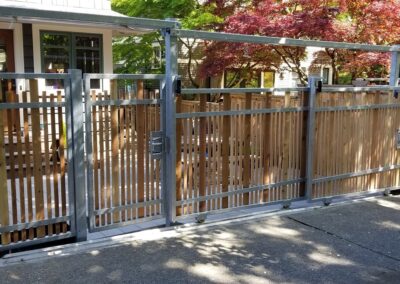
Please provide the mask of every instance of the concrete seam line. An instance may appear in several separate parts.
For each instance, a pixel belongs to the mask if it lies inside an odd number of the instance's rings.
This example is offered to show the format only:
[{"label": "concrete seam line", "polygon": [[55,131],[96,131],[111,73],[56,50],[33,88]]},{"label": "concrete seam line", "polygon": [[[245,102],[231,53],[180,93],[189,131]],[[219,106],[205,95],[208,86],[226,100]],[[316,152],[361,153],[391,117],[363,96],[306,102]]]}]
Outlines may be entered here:
[{"label": "concrete seam line", "polygon": [[[268,212],[261,212],[249,213],[246,215],[240,215],[221,220],[212,221],[205,224],[189,224],[166,228],[151,229],[110,237],[78,243],[64,245],[8,255],[0,259],[0,267],[23,262],[34,262],[42,259],[69,255],[97,249],[103,249],[112,246],[116,246],[134,242],[143,242],[152,241],[152,239],[148,240],[144,239],[142,235],[152,235],[152,232],[157,232],[159,236],[158,240],[174,237],[178,237],[185,234],[185,233],[199,231],[213,227],[250,221],[273,216],[286,216],[317,209],[325,209],[320,205],[316,205],[308,203],[308,206],[304,207],[286,210],[276,210]],[[333,203],[327,208],[346,205],[358,202],[366,202],[377,198],[376,195],[371,197],[363,197],[351,200],[347,200],[337,203]]]},{"label": "concrete seam line", "polygon": [[346,238],[339,235],[333,232],[323,229],[319,227],[297,219],[290,216],[287,216],[286,218],[304,226],[308,227],[327,234],[331,236],[340,240],[342,240],[351,244],[379,255],[395,261],[400,262],[400,258],[398,258],[391,256],[379,251],[375,250],[363,245]]}]

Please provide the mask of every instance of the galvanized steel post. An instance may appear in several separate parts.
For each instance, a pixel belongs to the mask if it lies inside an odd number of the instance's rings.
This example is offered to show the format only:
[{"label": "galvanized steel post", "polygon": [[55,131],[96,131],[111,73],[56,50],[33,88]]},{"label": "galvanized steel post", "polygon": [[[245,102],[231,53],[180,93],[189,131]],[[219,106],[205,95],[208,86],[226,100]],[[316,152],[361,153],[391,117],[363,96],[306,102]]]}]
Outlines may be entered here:
[{"label": "galvanized steel post", "polygon": [[77,241],[85,241],[87,238],[87,226],[86,203],[85,178],[84,154],[84,133],[83,124],[84,126],[83,118],[82,87],[82,70],[72,69],[68,72],[70,75],[71,85],[70,89],[71,93],[72,131],[73,135],[72,144],[67,146],[72,148],[73,161],[74,189],[75,218],[76,228],[76,237]]},{"label": "galvanized steel post", "polygon": [[[399,84],[400,66],[400,55],[398,51],[392,51],[391,62],[390,84],[390,86],[397,87]],[[395,90],[394,93],[394,95],[397,99],[398,95],[398,91]],[[395,46],[398,47],[400,46]]]},{"label": "galvanized steel post", "polygon": [[176,171],[176,121],[175,88],[175,84],[178,73],[178,63],[177,59],[178,55],[178,50],[177,37],[173,34],[171,29],[167,28],[162,30],[165,41],[165,56],[166,60],[165,83],[165,95],[163,98],[164,115],[163,119],[163,123],[165,135],[165,157],[163,160],[163,182],[164,202],[164,206],[166,222],[166,226],[170,226],[175,222],[176,214]]},{"label": "galvanized steel post", "polygon": [[308,82],[309,90],[309,100],[308,107],[309,105],[307,125],[306,158],[306,199],[311,201],[312,197],[313,173],[314,146],[315,121],[315,104],[317,89],[317,82],[321,79],[318,77],[310,77]]}]

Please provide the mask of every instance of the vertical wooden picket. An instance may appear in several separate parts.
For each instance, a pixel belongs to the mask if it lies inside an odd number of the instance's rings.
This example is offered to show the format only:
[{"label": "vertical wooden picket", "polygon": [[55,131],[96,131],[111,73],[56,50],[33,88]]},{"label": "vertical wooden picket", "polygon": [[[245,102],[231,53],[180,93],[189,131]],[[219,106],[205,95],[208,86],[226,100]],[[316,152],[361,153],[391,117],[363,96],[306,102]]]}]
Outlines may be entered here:
[{"label": "vertical wooden picket", "polygon": [[[6,181],[8,180],[7,175],[6,153],[5,148],[5,134],[4,136],[5,127],[3,118],[5,117],[5,110],[0,110],[0,180],[4,182],[0,182],[0,220],[1,226],[7,226],[10,224],[9,219],[9,205],[8,200],[9,198],[7,182]],[[11,242],[11,238],[10,233],[1,233],[1,244],[6,245]],[[0,103],[3,103],[3,99],[2,86],[0,81]]]},{"label": "vertical wooden picket", "polygon": [[[40,109],[31,109],[32,131],[32,142],[35,147],[33,147],[33,173],[34,179],[35,199],[36,219],[37,221],[44,220],[43,180],[42,162],[42,158],[41,151],[42,153],[41,140],[40,117]],[[39,102],[38,89],[38,81],[34,79],[30,80],[31,96],[31,102]],[[41,226],[37,228],[37,237],[41,238],[45,236],[45,226]]]},{"label": "vertical wooden picket", "polygon": [[[251,123],[252,115],[246,115],[244,119],[244,127],[242,128],[243,132],[243,173],[243,188],[249,188],[251,183],[251,173],[252,175],[251,166],[251,128],[252,130]],[[252,93],[245,93],[245,109],[250,111],[252,104]],[[243,194],[243,205],[249,205],[250,201],[249,196],[250,196],[249,192]]]},{"label": "vertical wooden picket", "polygon": [[[208,157],[206,162],[206,148],[207,128],[206,123],[207,121],[205,117],[201,117],[200,120],[199,146],[199,151],[200,155],[199,162],[199,195],[202,197],[206,195],[206,166],[207,161],[209,166],[209,152]],[[206,112],[206,96],[202,95],[200,97],[200,112]],[[202,200],[199,204],[199,211],[201,212],[206,211],[206,202]],[[191,160],[191,153],[189,153]]]},{"label": "vertical wooden picket", "polygon": [[[221,147],[222,151],[222,192],[229,192],[229,187],[230,165],[230,147],[231,125],[231,116],[224,116],[222,120],[223,121],[222,130],[223,128],[222,139],[222,143]],[[231,101],[230,94],[225,93],[223,96],[223,110],[228,112],[231,108]],[[222,208],[229,208],[229,197],[222,197]]]},{"label": "vertical wooden picket", "polygon": [[[145,147],[144,143],[145,133],[145,123],[144,119],[145,111],[145,107],[139,104],[137,107],[136,119],[137,127],[137,174],[138,192],[138,196],[139,202],[145,202],[145,174],[144,170],[145,166],[145,160],[144,155]],[[140,100],[144,99],[144,86],[143,81],[137,81],[137,99]],[[145,212],[145,208],[139,208],[139,217],[144,217]]]}]

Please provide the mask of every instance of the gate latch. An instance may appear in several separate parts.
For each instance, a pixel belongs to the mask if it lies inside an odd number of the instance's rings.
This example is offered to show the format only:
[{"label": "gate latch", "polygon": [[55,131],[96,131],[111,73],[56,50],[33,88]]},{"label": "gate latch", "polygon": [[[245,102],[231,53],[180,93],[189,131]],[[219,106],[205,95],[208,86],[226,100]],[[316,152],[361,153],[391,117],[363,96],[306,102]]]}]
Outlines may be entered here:
[{"label": "gate latch", "polygon": [[153,159],[157,159],[157,160],[161,159],[164,151],[164,143],[163,132],[161,131],[155,131],[150,133],[149,150]]}]

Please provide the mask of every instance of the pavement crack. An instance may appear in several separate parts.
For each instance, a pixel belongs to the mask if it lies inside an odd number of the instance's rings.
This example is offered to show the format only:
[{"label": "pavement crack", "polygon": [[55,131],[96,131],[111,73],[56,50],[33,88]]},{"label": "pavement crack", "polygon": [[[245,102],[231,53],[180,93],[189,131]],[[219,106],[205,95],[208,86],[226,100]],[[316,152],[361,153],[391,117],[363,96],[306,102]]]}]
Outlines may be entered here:
[{"label": "pavement crack", "polygon": [[390,255],[384,253],[380,251],[375,250],[371,248],[358,243],[351,240],[343,237],[332,232],[321,228],[302,221],[301,221],[289,216],[285,217],[295,222],[303,225],[307,227],[312,228],[319,231],[327,234],[339,239],[356,246],[363,249],[367,250],[371,252],[379,255],[386,258],[393,260],[397,262],[400,262],[400,258],[394,257]]}]

